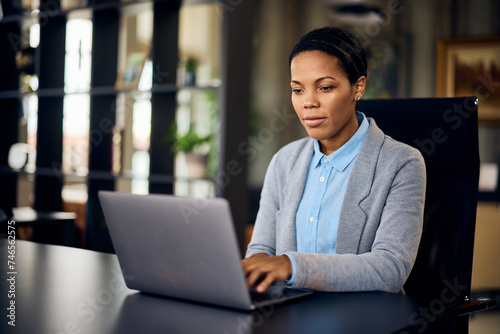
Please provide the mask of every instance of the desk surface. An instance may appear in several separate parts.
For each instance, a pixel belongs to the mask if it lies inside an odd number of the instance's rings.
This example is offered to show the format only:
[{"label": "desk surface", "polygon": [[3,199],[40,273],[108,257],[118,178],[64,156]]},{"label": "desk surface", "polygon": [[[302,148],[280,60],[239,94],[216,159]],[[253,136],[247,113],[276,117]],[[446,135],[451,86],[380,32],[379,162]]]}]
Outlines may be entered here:
[{"label": "desk surface", "polygon": [[[130,333],[259,333],[396,333],[419,332],[437,325],[448,311],[440,311],[438,316],[422,316],[421,305],[411,296],[378,292],[358,293],[316,293],[302,300],[290,304],[273,306],[251,313],[242,312],[147,295],[126,288],[118,262],[115,255],[61,246],[48,245],[16,240],[15,298],[8,298],[7,292],[14,287],[10,286],[7,264],[7,239],[0,239],[1,268],[0,283],[1,333],[85,334]],[[11,300],[15,300],[15,327],[8,325],[7,308]]]}]

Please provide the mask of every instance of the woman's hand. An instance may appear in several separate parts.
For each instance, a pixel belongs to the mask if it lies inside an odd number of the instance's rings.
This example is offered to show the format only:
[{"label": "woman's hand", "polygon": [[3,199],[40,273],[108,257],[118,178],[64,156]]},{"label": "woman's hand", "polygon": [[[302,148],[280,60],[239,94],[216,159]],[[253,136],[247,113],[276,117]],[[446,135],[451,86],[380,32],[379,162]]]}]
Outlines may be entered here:
[{"label": "woman's hand", "polygon": [[290,278],[292,273],[292,265],[290,260],[287,255],[271,256],[265,253],[258,253],[242,260],[242,265],[244,273],[246,277],[248,287],[250,288],[256,284],[256,291],[260,293],[264,292],[273,282],[286,280]]}]

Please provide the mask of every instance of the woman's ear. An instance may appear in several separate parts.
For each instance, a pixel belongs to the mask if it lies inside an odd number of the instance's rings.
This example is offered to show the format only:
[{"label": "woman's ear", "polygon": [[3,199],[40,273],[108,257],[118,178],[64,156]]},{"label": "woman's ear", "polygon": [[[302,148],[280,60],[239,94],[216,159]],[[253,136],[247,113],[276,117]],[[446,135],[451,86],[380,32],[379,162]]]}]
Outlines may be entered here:
[{"label": "woman's ear", "polygon": [[362,76],[358,78],[358,79],[354,84],[353,86],[354,90],[354,96],[356,100],[358,100],[364,95],[366,88],[366,77],[364,76]]}]

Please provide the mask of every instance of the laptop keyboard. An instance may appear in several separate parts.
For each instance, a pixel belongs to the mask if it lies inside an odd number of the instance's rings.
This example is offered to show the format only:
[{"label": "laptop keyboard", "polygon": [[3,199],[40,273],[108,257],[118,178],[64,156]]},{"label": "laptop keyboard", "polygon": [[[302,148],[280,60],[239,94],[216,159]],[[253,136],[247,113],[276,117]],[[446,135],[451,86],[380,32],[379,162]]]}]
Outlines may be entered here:
[{"label": "laptop keyboard", "polygon": [[251,297],[252,303],[257,303],[265,301],[281,299],[284,295],[284,290],[281,288],[277,288],[271,287],[263,293],[259,293],[255,291],[251,291],[250,295]]},{"label": "laptop keyboard", "polygon": [[280,304],[285,301],[308,295],[312,293],[312,291],[304,290],[289,289],[284,283],[280,282],[276,282],[268,288],[264,293],[257,293],[253,288],[250,292],[251,301],[253,305],[257,307],[272,304]]}]

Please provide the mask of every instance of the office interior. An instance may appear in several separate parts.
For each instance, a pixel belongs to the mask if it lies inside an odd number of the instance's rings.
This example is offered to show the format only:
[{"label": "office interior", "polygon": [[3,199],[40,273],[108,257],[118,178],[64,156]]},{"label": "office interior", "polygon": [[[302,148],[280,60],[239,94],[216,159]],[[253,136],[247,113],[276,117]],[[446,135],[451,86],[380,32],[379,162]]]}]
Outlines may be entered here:
[{"label": "office interior", "polygon": [[[153,1],[31,0],[3,1],[0,16],[0,163],[1,203],[3,208],[30,208],[35,211],[72,212],[75,226],[71,246],[112,253],[114,251],[97,197],[99,189],[139,194],[160,193],[200,197],[223,196],[231,202],[237,234],[243,250],[249,239],[267,166],[273,155],[283,145],[307,135],[294,113],[290,99],[288,54],[301,35],[315,28],[334,25],[347,29],[358,37],[368,52],[368,90],[363,98],[374,99],[460,96],[450,66],[453,52],[465,54],[466,65],[477,78],[471,92],[479,98],[479,145],[481,164],[472,279],[472,293],[498,297],[500,290],[500,54],[500,2],[493,0],[315,0]],[[35,222],[18,228],[17,238],[45,243],[66,244],[64,227],[58,223],[39,225]],[[500,315],[494,311],[476,316],[488,317],[487,324],[500,325]],[[471,333],[481,331],[471,317]]]}]

